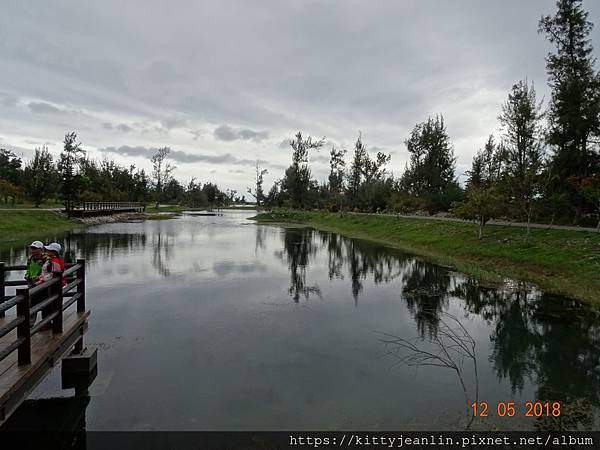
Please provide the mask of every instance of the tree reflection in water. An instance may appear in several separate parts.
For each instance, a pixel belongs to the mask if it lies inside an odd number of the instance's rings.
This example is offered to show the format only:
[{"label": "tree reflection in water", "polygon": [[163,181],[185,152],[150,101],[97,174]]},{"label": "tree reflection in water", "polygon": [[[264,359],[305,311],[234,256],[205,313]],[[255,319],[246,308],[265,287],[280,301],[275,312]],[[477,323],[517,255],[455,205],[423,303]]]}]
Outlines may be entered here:
[{"label": "tree reflection in water", "polygon": [[522,393],[527,385],[533,385],[536,393],[532,401],[560,401],[562,414],[557,418],[536,418],[536,427],[540,429],[565,430],[597,428],[600,421],[600,315],[598,309],[559,296],[543,293],[523,283],[512,286],[491,287],[420,259],[369,243],[305,229],[285,229],[283,233],[283,250],[280,254],[287,259],[291,280],[290,293],[296,302],[303,296],[308,299],[311,293],[320,293],[318,287],[307,281],[307,268],[320,252],[326,251],[329,279],[349,280],[351,292],[356,304],[364,289],[364,280],[370,276],[375,284],[399,282],[399,292],[415,322],[416,328],[421,340],[430,342],[439,335],[442,317],[449,311],[450,303],[461,306],[466,314],[484,319],[489,324],[492,347],[489,360],[498,378],[508,380],[514,393]]},{"label": "tree reflection in water", "polygon": [[284,229],[283,238],[284,249],[276,254],[281,258],[287,260],[290,273],[290,285],[289,292],[295,302],[299,302],[301,296],[308,300],[311,294],[321,295],[320,289],[317,285],[311,286],[306,283],[306,271],[311,258],[316,255],[318,248],[315,244],[313,237],[314,231],[305,229]]},{"label": "tree reflection in water", "polygon": [[495,289],[482,287],[476,280],[470,279],[456,287],[453,294],[465,301],[465,310],[473,314],[481,315],[492,323],[492,331],[490,337],[493,347],[490,359],[499,378],[509,378],[513,392],[523,390],[526,380],[536,386],[536,398],[531,400],[561,402],[561,417],[538,418],[536,428],[556,430],[590,429],[593,425],[597,426],[599,421],[598,410],[600,406],[600,316],[598,311],[583,304],[553,295],[542,293],[521,283],[514,289]]}]

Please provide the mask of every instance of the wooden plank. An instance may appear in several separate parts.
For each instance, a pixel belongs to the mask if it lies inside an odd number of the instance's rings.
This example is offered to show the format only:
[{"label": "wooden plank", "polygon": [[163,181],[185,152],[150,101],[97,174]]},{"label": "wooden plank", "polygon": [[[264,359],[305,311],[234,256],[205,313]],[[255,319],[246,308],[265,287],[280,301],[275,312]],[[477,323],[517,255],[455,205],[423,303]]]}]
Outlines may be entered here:
[{"label": "wooden plank", "polygon": [[[32,376],[40,365],[50,358],[55,358],[63,355],[54,355],[64,341],[79,329],[87,319],[90,311],[82,313],[72,312],[64,315],[64,332],[59,334],[53,334],[51,330],[37,333],[31,339],[31,347],[32,363],[24,366],[18,366],[16,363],[16,355],[14,351],[6,360],[11,359],[8,363],[5,368],[0,368],[0,405],[6,402],[9,396],[16,391],[28,378]],[[52,361],[52,365],[58,361]]]}]

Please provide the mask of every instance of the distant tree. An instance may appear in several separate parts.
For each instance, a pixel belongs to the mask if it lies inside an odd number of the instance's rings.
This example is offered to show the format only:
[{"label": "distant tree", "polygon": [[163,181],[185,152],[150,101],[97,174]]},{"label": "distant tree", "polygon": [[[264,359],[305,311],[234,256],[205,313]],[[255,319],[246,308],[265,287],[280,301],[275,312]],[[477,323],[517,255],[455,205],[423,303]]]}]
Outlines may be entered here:
[{"label": "distant tree", "polygon": [[67,212],[71,211],[73,207],[73,203],[77,200],[80,189],[80,179],[76,171],[85,156],[85,152],[81,147],[81,143],[77,143],[77,136],[75,132],[66,133],[64,140],[64,147],[58,163],[58,168],[61,178],[61,195]]},{"label": "distant tree", "polygon": [[0,179],[8,182],[16,186],[20,183],[21,179],[21,172],[22,160],[15,155],[12,151],[5,149],[0,149]]},{"label": "distant tree", "polygon": [[145,206],[148,201],[149,201],[151,192],[150,191],[151,185],[151,181],[144,170],[137,170],[133,177],[132,181],[133,185],[133,196],[134,200],[140,202]]},{"label": "distant tree", "polygon": [[35,154],[32,160],[25,166],[24,171],[23,184],[26,195],[32,200],[37,207],[47,199],[52,197],[56,193],[58,182],[58,174],[54,166],[52,156],[46,147],[35,149]]},{"label": "distant tree", "polygon": [[163,197],[165,201],[179,203],[183,200],[185,194],[185,190],[183,186],[174,178],[170,178],[168,182],[164,185],[163,190]]},{"label": "distant tree", "polygon": [[187,187],[186,192],[186,204],[191,207],[203,207],[208,205],[208,200],[206,195],[202,188],[201,184],[196,181],[196,178],[192,178]]},{"label": "distant tree", "polygon": [[4,179],[0,179],[0,194],[4,199],[5,204],[8,204],[9,199],[11,199],[11,204],[14,205],[16,201],[17,197],[19,197],[21,193],[19,187]]},{"label": "distant tree", "polygon": [[371,157],[368,152],[367,148],[362,139],[362,135],[360,133],[355,143],[353,159],[349,170],[347,174],[346,192],[351,206],[365,210],[376,210],[384,207],[390,194],[389,183],[385,182],[386,171],[385,166],[389,163],[391,156],[387,155],[382,152],[378,152],[375,157]]},{"label": "distant tree", "polygon": [[282,181],[280,180],[276,180],[266,196],[265,203],[268,207],[279,207],[283,206],[283,202],[284,200],[280,188]]},{"label": "distant tree", "polygon": [[455,160],[453,148],[447,133],[443,117],[440,115],[418,124],[413,129],[410,136],[405,142],[410,155],[410,161],[400,181],[401,188],[409,194],[421,199],[429,212],[447,210],[452,201],[460,197],[460,190],[455,175]]},{"label": "distant tree", "polygon": [[364,164],[367,157],[367,149],[363,142],[361,133],[360,132],[355,144],[352,162],[347,177],[346,191],[351,206],[356,207],[358,204],[358,197],[364,171]]},{"label": "distant tree", "polygon": [[597,151],[591,146],[593,139],[597,140],[600,129],[600,77],[594,68],[595,60],[592,54],[593,48],[589,37],[594,25],[588,20],[588,12],[583,9],[581,0],[557,0],[557,10],[554,16],[545,16],[541,18],[538,29],[556,48],[554,53],[549,53],[546,58],[546,67],[552,92],[548,116],[549,122],[548,141],[554,149],[554,169],[557,173],[556,184],[552,189],[567,191],[575,208],[575,220],[581,215],[583,208],[583,200],[565,180],[574,177],[579,178],[586,177],[598,170],[600,162]]},{"label": "distant tree", "polygon": [[162,197],[164,187],[168,184],[172,177],[172,173],[176,167],[167,161],[168,156],[171,151],[170,147],[163,147],[158,149],[155,155],[151,159],[153,166],[153,176],[155,188],[156,204],[157,209],[159,205]]},{"label": "distant tree", "polygon": [[345,162],[344,158],[347,151],[344,149],[337,150],[334,146],[330,152],[330,171],[328,179],[329,196],[332,203],[337,209],[341,211],[343,206],[343,196],[345,172]]},{"label": "distant tree", "polygon": [[509,186],[521,213],[527,222],[527,232],[529,236],[529,226],[534,211],[535,201],[542,193],[542,187],[541,173],[544,161],[544,148],[542,144],[541,111],[541,104],[536,103],[536,94],[533,84],[529,86],[527,80],[523,80],[513,86],[507,100],[503,105],[499,119],[504,129],[504,142],[506,146],[505,159],[509,179]]},{"label": "distant tree", "polygon": [[325,142],[325,138],[318,140],[313,140],[312,137],[304,138],[300,131],[295,135],[295,139],[290,141],[290,145],[293,151],[292,156],[292,165],[286,170],[284,178],[282,181],[281,188],[287,195],[290,201],[291,206],[297,208],[305,208],[309,206],[309,191],[311,187],[311,171],[309,165],[309,150],[318,149],[322,147]]},{"label": "distant tree", "polygon": [[502,175],[505,150],[503,146],[495,144],[493,135],[489,135],[483,149],[479,150],[473,158],[471,170],[467,171],[467,179],[466,183],[467,189],[474,189],[488,187],[499,181]]},{"label": "distant tree", "polygon": [[264,193],[263,188],[264,176],[268,173],[268,169],[261,169],[259,165],[259,161],[257,159],[255,168],[256,172],[255,173],[255,187],[254,191],[250,188],[247,189],[247,193],[248,193],[254,197],[256,201],[257,208],[260,208],[261,204],[264,199]]},{"label": "distant tree", "polygon": [[473,189],[467,192],[466,199],[459,203],[454,203],[450,213],[461,218],[474,221],[478,224],[478,237],[481,241],[483,237],[483,229],[485,224],[490,220],[499,217],[502,213],[505,201],[493,186],[487,188]]},{"label": "distant tree", "polygon": [[594,206],[595,213],[597,217],[597,231],[600,232],[600,172],[599,172],[591,176],[585,178],[579,182],[578,189],[582,196]]}]

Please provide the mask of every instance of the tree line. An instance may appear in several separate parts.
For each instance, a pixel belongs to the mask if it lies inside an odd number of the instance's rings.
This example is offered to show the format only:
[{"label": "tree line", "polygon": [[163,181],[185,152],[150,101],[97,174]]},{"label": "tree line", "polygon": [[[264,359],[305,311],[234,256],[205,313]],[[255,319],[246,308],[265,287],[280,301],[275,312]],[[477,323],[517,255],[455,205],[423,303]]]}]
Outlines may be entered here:
[{"label": "tree line", "polygon": [[26,199],[38,206],[48,201],[61,202],[67,211],[71,210],[77,202],[104,201],[118,201],[139,202],[145,205],[151,203],[173,203],[194,207],[224,206],[242,202],[236,191],[230,190],[222,191],[216,184],[209,182],[201,183],[194,177],[185,187],[172,175],[175,168],[168,159],[170,147],[159,148],[151,159],[153,168],[151,174],[132,165],[124,168],[108,158],[98,161],[90,158],[82,148],[75,132],[70,132],[65,135],[62,151],[56,161],[46,147],[37,148],[33,157],[26,164],[10,150],[0,149],[0,194],[5,204],[14,203],[18,200]]},{"label": "tree line", "polygon": [[[395,179],[386,168],[391,157],[381,152],[370,154],[360,133],[352,150],[332,148],[330,152],[330,172],[327,182],[319,183],[312,178],[308,153],[324,146],[325,139],[315,140],[298,132],[291,142],[292,162],[282,178],[275,182],[267,194],[259,195],[257,201],[271,207],[282,206],[297,208],[326,208],[333,211],[350,210],[369,212],[388,211],[411,213],[422,211],[432,214],[446,212],[479,222],[481,235],[484,224],[490,219],[503,217],[530,223],[534,221],[557,223],[592,224],[595,216],[600,230],[600,78],[596,69],[589,36],[593,26],[579,0],[558,0],[555,16],[542,16],[537,28],[555,47],[545,58],[551,97],[546,105],[537,99],[534,83],[525,79],[516,82],[512,87],[498,117],[502,132],[500,137],[490,136],[474,157],[464,188],[457,181],[454,150],[442,115],[437,115],[415,125],[405,142],[410,158],[402,175]],[[257,192],[262,193],[262,178],[257,178]]]},{"label": "tree line", "polygon": [[[534,83],[526,79],[517,81],[510,90],[498,116],[502,132],[499,136],[490,136],[473,158],[464,187],[458,182],[454,150],[443,115],[435,115],[415,125],[404,142],[410,158],[402,175],[396,178],[388,171],[391,155],[380,152],[370,152],[360,132],[352,149],[330,148],[328,180],[320,182],[313,177],[309,155],[325,146],[325,138],[317,139],[298,132],[290,142],[292,163],[268,191],[264,187],[265,169],[256,164],[255,186],[246,190],[259,207],[323,208],[333,211],[344,211],[419,213],[447,213],[478,222],[481,237],[485,223],[494,217],[527,222],[542,222],[600,226],[600,76],[589,37],[593,26],[580,0],[558,0],[555,15],[540,18],[538,29],[555,48],[545,58],[551,96],[545,104],[537,98]],[[211,182],[201,183],[194,178],[185,186],[172,176],[174,167],[168,159],[170,148],[162,147],[152,158],[153,171],[149,173],[134,166],[122,167],[107,158],[99,162],[89,159],[72,131],[65,136],[63,151],[56,162],[46,148],[36,149],[33,159],[25,164],[9,150],[0,150],[0,194],[6,203],[20,197],[27,197],[37,205],[51,198],[60,198],[68,210],[77,201],[111,201],[170,202],[199,207],[246,201],[233,190],[223,191]]]}]

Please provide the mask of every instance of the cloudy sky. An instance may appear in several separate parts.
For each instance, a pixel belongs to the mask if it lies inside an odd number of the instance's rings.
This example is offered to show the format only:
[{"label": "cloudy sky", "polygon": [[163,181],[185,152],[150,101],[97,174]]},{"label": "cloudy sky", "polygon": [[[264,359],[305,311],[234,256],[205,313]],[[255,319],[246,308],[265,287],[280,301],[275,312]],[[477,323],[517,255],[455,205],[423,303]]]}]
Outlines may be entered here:
[{"label": "cloudy sky", "polygon": [[[554,12],[554,0],[348,0],[126,1],[39,1],[3,0],[0,18],[0,147],[10,148],[26,158],[42,144],[58,155],[65,132],[75,130],[88,154],[100,160],[104,154],[122,164],[150,168],[149,158],[158,146],[171,146],[179,180],[186,182],[192,177],[242,191],[251,184],[256,159],[269,170],[267,185],[281,176],[292,155],[286,142],[298,129],[312,136],[327,137],[327,147],[312,156],[313,173],[322,180],[327,174],[328,150],[334,145],[350,148],[360,130],[369,149],[391,153],[393,174],[400,175],[409,156],[403,143],[413,126],[430,115],[443,114],[456,151],[458,175],[464,172],[489,133],[498,133],[497,115],[511,85],[525,76],[536,83],[539,96],[548,96],[543,58],[551,47],[537,31],[539,16]],[[592,21],[600,24],[600,2],[584,1]],[[600,47],[598,28],[592,36],[595,47]]]}]

